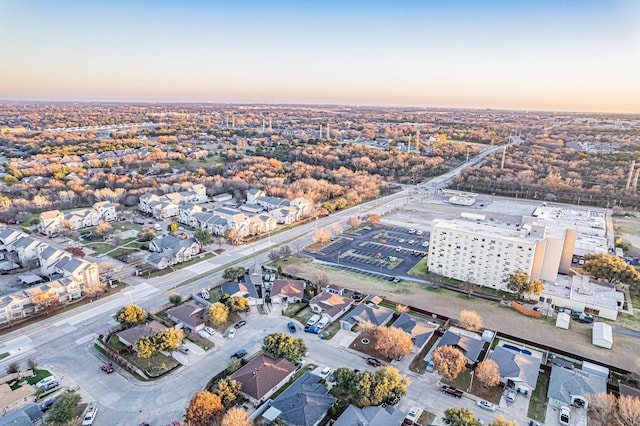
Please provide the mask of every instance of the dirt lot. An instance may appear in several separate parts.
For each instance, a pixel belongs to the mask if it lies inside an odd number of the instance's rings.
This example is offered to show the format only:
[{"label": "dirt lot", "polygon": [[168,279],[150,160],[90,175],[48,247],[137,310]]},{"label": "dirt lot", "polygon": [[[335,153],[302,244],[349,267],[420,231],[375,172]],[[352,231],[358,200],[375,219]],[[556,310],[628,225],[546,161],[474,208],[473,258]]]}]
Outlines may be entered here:
[{"label": "dirt lot", "polygon": [[627,254],[631,256],[640,256],[640,219],[628,217],[614,217],[613,219],[615,234],[627,241],[633,246],[631,250],[629,250]]},{"label": "dirt lot", "polygon": [[322,268],[327,274],[330,282],[355,290],[385,297],[396,302],[421,308],[455,318],[462,309],[474,309],[481,315],[487,328],[496,330],[561,349],[574,352],[584,357],[632,371],[640,371],[640,340],[615,334],[613,351],[591,345],[591,328],[574,322],[569,330],[558,329],[548,321],[526,317],[507,306],[473,298],[469,299],[464,295],[457,295],[441,290],[434,290],[413,282],[402,282],[398,284],[371,279],[360,275],[318,266],[311,263],[310,259],[290,259],[283,266],[284,271],[313,281],[315,271]]}]

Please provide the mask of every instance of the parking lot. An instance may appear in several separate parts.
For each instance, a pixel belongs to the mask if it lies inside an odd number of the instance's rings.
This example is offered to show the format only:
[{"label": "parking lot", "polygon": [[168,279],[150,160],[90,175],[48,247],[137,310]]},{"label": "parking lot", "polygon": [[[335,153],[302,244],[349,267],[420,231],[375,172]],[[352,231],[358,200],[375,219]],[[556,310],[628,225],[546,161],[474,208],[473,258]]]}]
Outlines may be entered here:
[{"label": "parking lot", "polygon": [[410,270],[423,258],[427,256],[429,233],[420,229],[404,228],[388,225],[373,225],[375,226],[361,228],[357,233],[341,234],[330,244],[317,251],[307,253],[319,260],[337,265],[343,269],[374,276],[384,279],[392,280],[398,276],[406,276]]}]

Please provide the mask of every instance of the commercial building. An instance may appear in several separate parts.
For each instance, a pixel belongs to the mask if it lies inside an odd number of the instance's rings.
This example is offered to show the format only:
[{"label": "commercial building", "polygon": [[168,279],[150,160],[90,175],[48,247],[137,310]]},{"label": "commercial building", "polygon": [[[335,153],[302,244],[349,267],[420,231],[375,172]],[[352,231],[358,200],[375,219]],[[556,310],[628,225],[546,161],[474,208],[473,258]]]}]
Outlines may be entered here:
[{"label": "commercial building", "polygon": [[571,277],[565,276],[558,276],[556,280],[551,283],[546,283],[539,299],[547,302],[549,309],[562,308],[569,308],[574,311],[580,311],[589,314],[612,320],[616,320],[619,310],[624,302],[624,294],[616,290],[613,284],[598,283],[590,280],[588,276],[576,275]]},{"label": "commercial building", "polygon": [[435,219],[432,223],[429,250],[429,270],[440,275],[498,289],[505,289],[505,280],[512,273],[520,268],[534,280],[555,281],[559,272],[568,273],[570,268],[576,239],[576,231],[543,224],[533,221],[523,224],[504,223],[496,220]]}]

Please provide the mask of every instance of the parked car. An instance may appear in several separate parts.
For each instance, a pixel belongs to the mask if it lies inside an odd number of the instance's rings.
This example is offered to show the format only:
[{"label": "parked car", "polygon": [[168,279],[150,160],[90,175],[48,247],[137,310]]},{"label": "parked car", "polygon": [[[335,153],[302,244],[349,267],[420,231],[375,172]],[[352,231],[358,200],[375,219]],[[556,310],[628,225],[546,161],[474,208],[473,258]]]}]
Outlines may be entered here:
[{"label": "parked car", "polygon": [[413,407],[406,416],[403,422],[403,424],[408,425],[412,425],[417,421],[422,410],[423,409],[421,409],[417,407]]},{"label": "parked car", "polygon": [[462,398],[464,392],[452,386],[443,385],[441,388],[441,391],[446,394],[453,396],[457,398]]},{"label": "parked car", "polygon": [[206,339],[210,337],[211,335],[204,330],[200,330],[198,333],[199,336]]},{"label": "parked car", "polygon": [[421,230],[417,230],[416,234],[419,235],[423,235],[423,231]]},{"label": "parked car", "polygon": [[207,327],[209,326],[205,327],[204,326],[204,331],[213,336],[214,334],[215,336],[215,330],[211,327]]},{"label": "parked car", "polygon": [[50,398],[46,400],[40,405],[40,410],[43,412],[47,411],[57,400],[57,398]]},{"label": "parked car", "polygon": [[244,358],[247,354],[247,350],[243,349],[240,349],[230,356],[230,358],[235,359],[240,359]]},{"label": "parked car", "polygon": [[189,354],[191,352],[187,346],[185,345],[180,345],[178,349],[179,349],[179,351],[185,354]]},{"label": "parked car", "polygon": [[380,259],[382,257],[382,253],[378,253],[373,257],[376,259]]},{"label": "parked car", "polygon": [[104,363],[101,365],[101,369],[108,374],[110,374],[114,372],[114,369],[112,363]]},{"label": "parked car", "polygon": [[493,412],[494,411],[496,410],[496,406],[494,404],[484,400],[479,400],[476,405],[482,408]]},{"label": "parked car", "polygon": [[228,336],[226,336],[230,339],[233,339],[235,337],[236,331],[235,329],[230,329],[228,332]]},{"label": "parked car", "polygon": [[244,326],[245,324],[246,326],[246,321],[242,320],[238,322],[233,326],[237,329],[238,329]]},{"label": "parked car", "polygon": [[382,365],[381,361],[375,358],[370,357],[366,359],[367,364],[372,365],[370,366],[378,367]]},{"label": "parked car", "polygon": [[319,373],[320,377],[327,379],[332,370],[328,367],[326,367]]},{"label": "parked car", "polygon": [[297,329],[294,323],[293,322],[289,322],[287,325],[288,328],[291,333],[295,333]]},{"label": "parked car", "polygon": [[427,365],[426,370],[428,372],[433,372],[434,370],[434,363],[433,361],[429,361]]},{"label": "parked car", "polygon": [[92,425],[94,421],[97,414],[98,408],[95,404],[96,403],[91,403],[88,407],[86,411],[82,422],[82,426],[88,426]]},{"label": "parked car", "polygon": [[51,381],[53,382],[49,382],[42,387],[43,391],[48,391],[53,389],[59,386],[59,383],[56,381]]},{"label": "parked car", "polygon": [[570,424],[570,408],[566,406],[562,406],[560,409],[559,421],[560,425],[565,426],[569,426]]},{"label": "parked car", "polygon": [[510,389],[507,391],[506,400],[509,404],[510,403],[514,402],[516,397],[516,391],[512,389]]},{"label": "parked car", "polygon": [[56,380],[55,376],[51,375],[44,378],[35,384],[36,389],[40,389],[44,387],[47,384],[51,382],[56,382]]}]

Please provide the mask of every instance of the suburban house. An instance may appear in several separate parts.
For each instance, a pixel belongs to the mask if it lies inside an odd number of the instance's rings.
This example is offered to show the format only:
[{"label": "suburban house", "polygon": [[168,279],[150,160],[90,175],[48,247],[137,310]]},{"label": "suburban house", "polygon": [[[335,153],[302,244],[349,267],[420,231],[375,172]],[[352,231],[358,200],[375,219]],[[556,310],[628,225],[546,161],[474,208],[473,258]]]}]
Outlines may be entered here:
[{"label": "suburban house", "polygon": [[522,352],[502,346],[497,346],[489,356],[498,366],[500,373],[500,381],[507,386],[525,390],[530,394],[536,387],[541,361],[540,359]]},{"label": "suburban house", "polygon": [[271,289],[271,303],[281,304],[284,302],[292,303],[299,302],[304,298],[304,292],[306,285],[305,281],[301,280],[284,280],[278,279],[273,282]]},{"label": "suburban house", "polygon": [[270,407],[262,416],[269,421],[273,421],[278,417],[288,425],[299,426],[315,426],[319,424],[326,414],[329,409],[337,400],[328,393],[328,389],[321,383],[322,378],[306,371],[302,376],[273,401],[270,403]]},{"label": "suburban house", "polygon": [[0,250],[7,250],[9,246],[19,239],[28,235],[21,231],[16,230],[11,228],[5,228],[0,234]]},{"label": "suburban house", "polygon": [[199,204],[189,203],[185,203],[187,204],[180,205],[178,209],[178,222],[182,223],[192,227],[196,227],[197,221],[195,218],[195,215],[203,212],[205,210]]},{"label": "suburban house", "polygon": [[345,288],[334,284],[330,284],[328,285],[322,289],[324,292],[341,296],[345,295],[344,294]]},{"label": "suburban house", "polygon": [[43,245],[38,248],[38,255],[40,266],[40,274],[47,277],[51,277],[55,272],[55,264],[64,259],[71,259],[72,255],[68,252],[61,250],[55,248],[47,245]]},{"label": "suburban house", "polygon": [[231,194],[227,193],[222,193],[220,194],[214,195],[212,198],[213,201],[219,203],[223,203],[228,202],[233,200],[233,196]]},{"label": "suburban house", "polygon": [[162,253],[162,257],[169,259],[169,265],[172,265],[188,261],[194,258],[199,253],[201,248],[199,242],[194,238],[179,238],[172,235],[168,235],[161,237],[157,237],[149,242],[149,250],[156,253]]},{"label": "suburban house", "polygon": [[477,360],[483,348],[485,342],[476,334],[456,329],[448,329],[438,342],[436,347],[447,346],[452,346],[461,351],[467,359],[468,364],[474,364]]},{"label": "suburban house", "polygon": [[251,306],[264,303],[257,292],[256,285],[252,283],[250,278],[246,274],[243,278],[243,282],[225,282],[220,285],[222,295],[228,294],[231,297],[237,296],[240,297],[245,297]]},{"label": "suburban house", "polygon": [[269,213],[260,213],[249,217],[249,231],[250,235],[263,234],[275,230],[277,226],[277,222],[275,218]]},{"label": "suburban house", "polygon": [[341,319],[341,328],[345,330],[350,330],[359,323],[371,323],[377,327],[381,327],[391,320],[394,313],[394,310],[374,304],[363,304],[358,305],[350,312]]},{"label": "suburban house", "polygon": [[157,321],[153,320],[144,324],[140,324],[116,333],[120,342],[131,349],[135,348],[135,344],[140,338],[153,336],[168,328]]},{"label": "suburban house", "polygon": [[167,310],[166,313],[169,318],[183,328],[193,332],[201,331],[205,325],[203,317],[205,308],[192,301],[188,301],[188,302]]},{"label": "suburban house", "polygon": [[76,230],[97,225],[103,222],[109,222],[114,221],[118,218],[115,204],[107,201],[95,202],[93,207],[89,208],[74,210],[63,213],[58,210],[53,210],[41,213],[38,228],[39,232],[50,237],[59,234],[64,226],[68,226],[70,230]]},{"label": "suburban house", "polygon": [[413,348],[414,352],[420,352],[429,340],[433,334],[440,326],[436,323],[427,321],[427,320],[410,315],[404,312],[393,324],[393,326],[401,329],[410,335],[414,346]]},{"label": "suburban house", "polygon": [[83,259],[77,258],[63,258],[54,264],[54,275],[58,274],[63,277],[67,277],[72,279],[87,286],[97,285],[100,282],[98,265]]},{"label": "suburban house", "polygon": [[390,405],[386,407],[378,406],[367,406],[360,408],[350,404],[335,422],[333,426],[360,426],[364,425],[371,426],[397,426],[402,424],[405,416],[403,412]]},{"label": "suburban house", "polygon": [[334,294],[323,292],[314,297],[309,304],[310,308],[314,313],[321,314],[325,314],[330,317],[331,322],[336,321],[341,316],[348,311],[352,303],[352,299]]},{"label": "suburban house", "polygon": [[586,396],[592,394],[607,393],[607,378],[600,374],[584,370],[578,370],[572,367],[568,368],[557,365],[552,365],[551,373],[547,395],[549,399],[549,404],[555,407],[575,405],[587,407],[588,403]]},{"label": "suburban house", "polygon": [[30,266],[38,260],[38,247],[45,244],[40,241],[30,236],[26,236],[19,239],[8,246],[7,251],[10,252],[14,252],[17,256],[18,262],[24,267]]},{"label": "suburban house", "polygon": [[36,390],[33,386],[21,386],[14,390],[5,382],[0,385],[0,411],[3,415],[0,418],[0,426],[30,426],[41,423],[42,418],[42,412],[37,404],[34,403]]},{"label": "suburban house", "polygon": [[272,394],[284,383],[289,380],[294,373],[296,369],[295,365],[283,358],[273,358],[265,354],[260,354],[230,376],[230,378],[238,381],[241,385],[242,392],[255,404],[267,398]]},{"label": "suburban house", "polygon": [[295,222],[300,219],[299,209],[295,206],[288,206],[275,209],[269,211],[269,213],[274,219],[277,223],[282,224],[289,225]]}]

